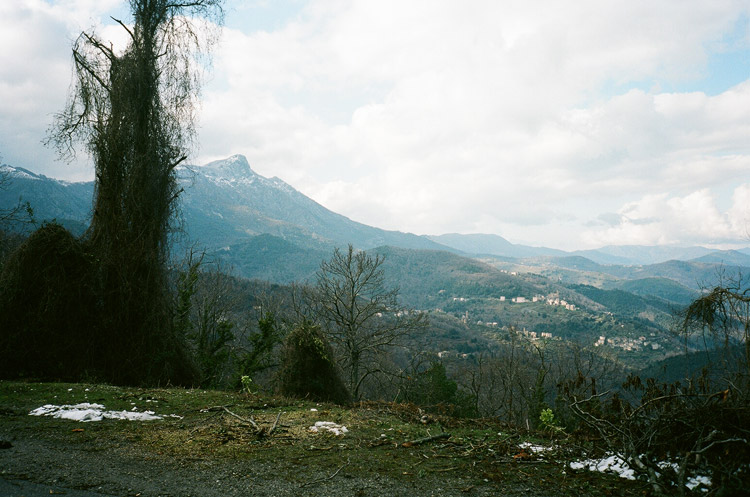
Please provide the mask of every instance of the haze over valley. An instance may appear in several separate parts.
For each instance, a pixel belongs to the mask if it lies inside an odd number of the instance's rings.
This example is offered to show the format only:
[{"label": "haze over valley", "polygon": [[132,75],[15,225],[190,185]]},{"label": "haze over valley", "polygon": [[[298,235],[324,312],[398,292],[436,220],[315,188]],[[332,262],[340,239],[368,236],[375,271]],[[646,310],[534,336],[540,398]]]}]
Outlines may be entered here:
[{"label": "haze over valley", "polygon": [[[700,295],[701,290],[715,286],[721,275],[749,274],[750,248],[728,251],[702,247],[610,246],[588,251],[566,252],[558,249],[514,244],[495,234],[421,236],[367,226],[324,208],[279,178],[266,178],[254,172],[244,156],[237,155],[204,165],[182,167],[177,171],[181,187],[179,232],[175,233],[173,255],[178,258],[188,245],[206,250],[211,260],[222,263],[223,270],[240,277],[282,284],[313,282],[322,260],[326,260],[334,248],[352,244],[358,249],[385,256],[384,266],[388,283],[399,288],[402,303],[431,314],[453,340],[438,340],[432,346],[477,353],[482,351],[484,340],[495,335],[507,341],[514,332],[523,340],[564,340],[605,351],[636,370],[685,351],[685,344],[669,331],[675,326],[675,313]],[[94,183],[70,183],[48,178],[30,171],[5,165],[4,170],[13,181],[0,195],[0,208],[8,208],[19,201],[30,203],[37,223],[54,220],[82,234],[89,222]]]}]

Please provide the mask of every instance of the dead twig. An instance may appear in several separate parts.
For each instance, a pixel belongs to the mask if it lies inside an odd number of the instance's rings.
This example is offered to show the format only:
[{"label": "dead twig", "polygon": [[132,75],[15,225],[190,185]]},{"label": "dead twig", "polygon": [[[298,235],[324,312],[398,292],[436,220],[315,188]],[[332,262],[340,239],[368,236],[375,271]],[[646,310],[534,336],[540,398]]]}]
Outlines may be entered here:
[{"label": "dead twig", "polygon": [[453,471],[460,468],[457,467],[459,466],[454,466],[456,467],[451,467],[447,468],[434,470],[434,472],[438,473],[441,472],[446,472]]},{"label": "dead twig", "polygon": [[449,433],[439,433],[441,434],[426,437],[402,443],[401,446],[406,448],[418,445],[441,439],[449,438],[452,435]]},{"label": "dead twig", "polygon": [[277,426],[282,413],[281,410],[277,415],[277,416],[272,426],[268,431],[268,435],[270,436],[276,428]]},{"label": "dead twig", "polygon": [[230,415],[243,422],[247,424],[249,424],[257,431],[255,432],[260,432],[260,428],[255,421],[251,418],[245,418],[234,413],[224,406],[222,406],[223,410]]},{"label": "dead twig", "polygon": [[273,424],[270,428],[261,428],[252,416],[248,418],[239,415],[229,410],[228,406],[215,406],[200,410],[203,412],[214,412],[215,414],[224,412],[237,419],[243,423],[251,426],[258,437],[270,436],[276,429],[278,427],[280,418],[283,412],[278,413]]},{"label": "dead twig", "polygon": [[215,406],[208,408],[201,410],[207,412],[219,412],[223,411],[241,421],[246,424],[251,425],[256,432],[260,432],[261,430],[258,425],[252,417],[248,419],[238,415],[228,409],[228,406]]},{"label": "dead twig", "polygon": [[333,479],[340,471],[350,464],[350,459],[347,459],[347,462],[336,470],[334,473],[327,477],[318,479],[308,482],[301,484],[299,488],[302,488]]}]

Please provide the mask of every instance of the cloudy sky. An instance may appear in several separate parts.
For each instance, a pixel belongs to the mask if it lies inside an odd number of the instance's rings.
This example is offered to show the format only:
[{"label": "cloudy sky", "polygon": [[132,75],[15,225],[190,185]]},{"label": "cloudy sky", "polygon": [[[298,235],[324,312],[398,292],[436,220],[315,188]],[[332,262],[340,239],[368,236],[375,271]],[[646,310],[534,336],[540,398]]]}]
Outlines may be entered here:
[{"label": "cloudy sky", "polygon": [[[226,24],[203,95],[196,165],[242,153],[259,174],[279,177],[332,210],[369,225],[423,234],[492,232],[513,241],[566,249],[591,248],[610,244],[750,246],[750,3],[746,0],[576,0],[400,1],[378,0],[237,0],[226,3]],[[70,46],[79,31],[93,27],[104,37],[122,40],[122,32],[107,16],[127,18],[127,2],[115,0],[18,0],[0,2],[0,155],[4,162],[65,180],[91,180],[93,167],[83,158],[72,165],[56,161],[53,151],[40,145],[53,113],[62,109],[71,78]]]}]

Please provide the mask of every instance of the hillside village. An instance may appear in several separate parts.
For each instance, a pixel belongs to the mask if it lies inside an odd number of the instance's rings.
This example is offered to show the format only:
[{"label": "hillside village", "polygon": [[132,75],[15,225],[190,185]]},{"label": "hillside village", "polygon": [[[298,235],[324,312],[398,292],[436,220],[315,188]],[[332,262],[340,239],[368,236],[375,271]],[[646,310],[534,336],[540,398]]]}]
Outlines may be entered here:
[{"label": "hillside village", "polygon": [[[634,353],[648,351],[661,351],[665,345],[659,343],[659,338],[655,332],[649,332],[648,336],[642,335],[636,337],[619,335],[599,335],[589,341],[588,345],[598,348],[606,348],[617,349],[624,353]],[[532,342],[554,340],[564,340],[561,336],[549,331],[535,331],[533,327],[523,326],[503,325],[497,321],[488,321],[480,319],[472,319],[472,312],[466,309],[462,314],[457,315],[465,325],[474,324],[496,330],[507,335],[512,333],[517,337]],[[557,291],[547,295],[537,294],[530,297],[526,296],[516,296],[509,299],[502,295],[496,298],[486,299],[480,299],[469,297],[451,297],[451,301],[455,303],[470,303],[471,301],[488,300],[504,305],[541,305],[550,306],[568,311],[580,311],[579,307],[563,298],[562,299]],[[605,318],[615,320],[614,314],[608,311],[594,313]],[[449,351],[442,351],[440,357],[445,357],[449,356]],[[513,276],[518,276],[517,272],[502,271]],[[621,329],[625,326],[621,324]]]}]

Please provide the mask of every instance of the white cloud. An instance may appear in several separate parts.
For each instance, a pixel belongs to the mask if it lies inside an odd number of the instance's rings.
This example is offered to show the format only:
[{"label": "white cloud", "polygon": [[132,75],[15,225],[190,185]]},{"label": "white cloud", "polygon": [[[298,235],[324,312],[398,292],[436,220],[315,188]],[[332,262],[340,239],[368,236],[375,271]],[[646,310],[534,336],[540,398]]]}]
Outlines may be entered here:
[{"label": "white cloud", "polygon": [[725,245],[747,242],[750,231],[750,183],[739,185],[734,191],[731,207],[723,212],[717,206],[716,200],[709,190],[699,190],[682,197],[665,194],[648,195],[619,209],[616,216],[611,214],[605,217],[610,225],[600,228],[592,227],[583,237],[592,246],[627,244],[651,245],[692,243],[696,244]]},{"label": "white cloud", "polygon": [[71,49],[73,41],[82,29],[99,25],[99,15],[111,10],[121,2],[113,0],[77,0],[49,2],[42,0],[21,0],[12,2],[0,2],[0,116],[0,153],[5,162],[23,166],[56,177],[71,179],[87,179],[92,173],[81,161],[71,165],[55,162],[55,152],[41,145],[54,113],[62,111],[71,79]]},{"label": "white cloud", "polygon": [[[249,32],[227,28],[215,57],[214,75],[203,96],[198,163],[242,152],[261,175],[278,176],[335,211],[367,224],[422,233],[490,231],[551,245],[572,246],[596,239],[584,224],[631,203],[647,209],[649,198],[684,199],[699,191],[706,199],[750,181],[750,79],[714,96],[702,91],[661,90],[700,81],[708,76],[708,60],[715,51],[750,47],[750,33],[736,34],[750,14],[750,7],[744,0],[637,1],[560,3],[552,0],[496,2],[311,0],[285,22]],[[67,45],[53,58],[60,75],[51,77],[58,94],[32,84],[40,73],[23,64],[40,51],[20,55],[0,52],[0,57],[11,57],[27,85],[0,78],[0,95],[18,95],[0,109],[1,137],[13,122],[38,132],[44,109],[58,110],[70,75]],[[105,10],[89,1],[55,3],[81,13],[58,21],[44,17],[58,32],[50,31],[49,44],[90,11],[95,18]],[[633,224],[631,238],[672,241],[681,235],[656,236],[647,224]],[[44,25],[16,22],[30,30],[42,30]],[[24,5],[48,5],[41,1],[25,0]]]}]

